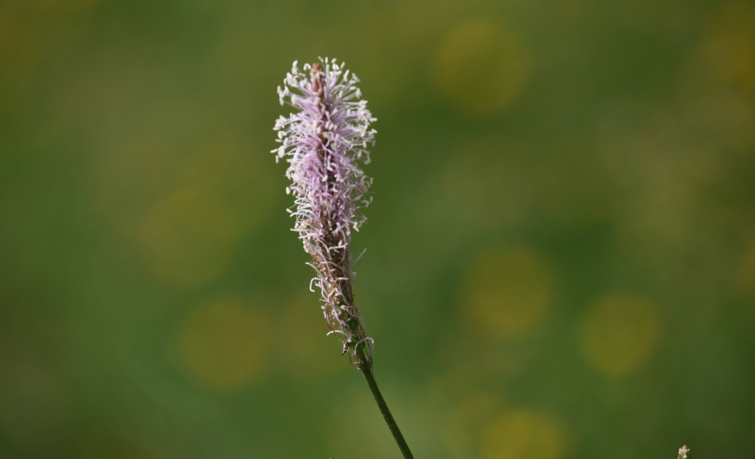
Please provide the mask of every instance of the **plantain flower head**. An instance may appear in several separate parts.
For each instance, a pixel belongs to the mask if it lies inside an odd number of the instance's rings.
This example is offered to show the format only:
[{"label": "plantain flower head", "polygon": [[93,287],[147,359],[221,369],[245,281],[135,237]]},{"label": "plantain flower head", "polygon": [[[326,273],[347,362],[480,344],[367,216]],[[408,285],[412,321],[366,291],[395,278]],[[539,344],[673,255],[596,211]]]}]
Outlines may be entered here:
[{"label": "plantain flower head", "polygon": [[[278,160],[284,158],[290,164],[285,174],[293,183],[285,190],[295,197],[295,207],[288,210],[296,219],[294,231],[298,232],[305,250],[313,258],[310,264],[316,273],[310,284],[311,291],[315,285],[321,292],[321,306],[331,332],[340,335],[343,343],[343,353],[349,353],[351,361],[359,368],[371,365],[372,339],[365,335],[364,324],[352,294],[353,278],[350,246],[352,231],[357,231],[367,221],[362,211],[372,201],[368,191],[373,180],[364,174],[359,165],[371,162],[367,146],[374,145],[375,130],[369,126],[376,120],[367,108],[356,85],[360,80],[333,60],[320,58],[320,63],[306,64],[301,71],[295,61],[278,92],[281,105],[286,103],[296,110],[287,117],[280,116],[275,125],[280,147],[272,151]],[[356,352],[361,344],[365,352]]]}]

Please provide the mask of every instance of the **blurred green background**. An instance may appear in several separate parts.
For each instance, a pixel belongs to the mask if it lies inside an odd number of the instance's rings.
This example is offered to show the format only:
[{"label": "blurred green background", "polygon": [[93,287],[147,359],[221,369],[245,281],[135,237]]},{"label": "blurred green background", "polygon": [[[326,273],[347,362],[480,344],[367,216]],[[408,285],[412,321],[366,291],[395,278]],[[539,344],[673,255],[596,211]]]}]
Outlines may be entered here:
[{"label": "blurred green background", "polygon": [[378,1],[100,0],[1,0],[0,5],[0,458],[222,458],[397,458],[399,454],[359,372],[350,367],[306,286],[313,273],[292,228],[283,165],[274,162],[274,120],[291,109],[279,106],[276,90],[294,60],[311,63],[319,56],[340,59],[359,76],[379,133],[367,174],[375,178],[368,225],[354,237],[352,252],[368,251],[358,264],[355,290],[370,336],[375,337],[375,374],[417,458],[482,459],[667,458],[687,443],[697,458],[746,458],[755,452],[755,3],[691,0]]}]

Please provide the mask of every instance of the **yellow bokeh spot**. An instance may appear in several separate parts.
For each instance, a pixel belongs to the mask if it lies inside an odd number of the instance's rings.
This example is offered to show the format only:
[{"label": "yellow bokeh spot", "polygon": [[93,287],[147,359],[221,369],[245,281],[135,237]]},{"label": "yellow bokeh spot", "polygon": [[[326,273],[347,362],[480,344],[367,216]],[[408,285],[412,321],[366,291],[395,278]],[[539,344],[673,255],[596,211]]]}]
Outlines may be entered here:
[{"label": "yellow bokeh spot", "polygon": [[451,29],[442,41],[435,56],[435,75],[438,86],[442,92],[452,103],[465,112],[476,115],[486,115],[510,103],[520,92],[528,76],[529,68],[528,58],[517,37],[511,32],[487,17],[483,17],[464,22]]},{"label": "yellow bokeh spot", "polygon": [[495,248],[484,252],[474,260],[465,275],[462,295],[462,311],[467,326],[480,333],[498,338],[516,337],[524,334],[541,322],[549,306],[553,292],[553,280],[551,270],[548,264],[541,256],[526,248],[512,249]]},{"label": "yellow bokeh spot", "polygon": [[562,423],[550,416],[544,414],[525,411],[512,411],[504,414],[494,419],[489,423],[484,432],[481,455],[482,459],[557,459],[563,455],[566,445],[566,433]]},{"label": "yellow bokeh spot", "polygon": [[751,3],[739,2],[730,2],[723,5],[719,11],[710,29],[703,46],[703,53],[711,68],[721,80],[747,89],[755,92],[755,7]]},{"label": "yellow bokeh spot", "polygon": [[589,364],[602,373],[613,376],[625,375],[637,369],[650,354],[658,339],[660,325],[656,311],[645,301],[623,294],[615,294],[597,300],[590,305],[582,318],[579,330],[579,341],[582,354]]},{"label": "yellow bokeh spot", "polygon": [[184,319],[181,325],[179,339],[179,348],[181,359],[191,376],[200,384],[210,389],[218,391],[230,391],[238,389],[262,373],[265,365],[268,343],[269,329],[266,321],[262,314],[234,299],[222,299],[208,302],[191,311]]},{"label": "yellow bokeh spot", "polygon": [[207,194],[193,190],[181,190],[159,202],[143,219],[139,234],[140,247],[148,268],[155,279],[165,284],[183,287],[196,287],[216,279],[224,273],[230,261],[233,251],[241,236],[241,230],[238,218],[229,206],[223,201],[213,198]]}]

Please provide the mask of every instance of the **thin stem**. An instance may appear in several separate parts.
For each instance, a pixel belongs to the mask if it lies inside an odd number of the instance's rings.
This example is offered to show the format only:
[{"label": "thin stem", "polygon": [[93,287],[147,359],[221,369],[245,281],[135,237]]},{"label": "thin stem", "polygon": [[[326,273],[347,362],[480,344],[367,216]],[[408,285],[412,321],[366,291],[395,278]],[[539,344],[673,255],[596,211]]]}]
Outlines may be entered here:
[{"label": "thin stem", "polygon": [[404,458],[405,459],[413,459],[413,456],[402,434],[389,409],[379,389],[376,381],[372,372],[372,368],[371,361],[366,359],[362,345],[357,350],[360,362],[363,362],[360,369],[363,373],[376,402]]}]

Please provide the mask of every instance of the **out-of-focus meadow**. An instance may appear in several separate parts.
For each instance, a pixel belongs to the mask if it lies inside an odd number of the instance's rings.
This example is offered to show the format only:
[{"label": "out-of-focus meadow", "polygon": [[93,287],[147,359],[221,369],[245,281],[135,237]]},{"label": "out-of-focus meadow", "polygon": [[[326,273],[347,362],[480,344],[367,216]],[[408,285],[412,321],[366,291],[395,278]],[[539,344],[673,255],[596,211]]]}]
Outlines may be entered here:
[{"label": "out-of-focus meadow", "polygon": [[0,4],[0,458],[86,459],[391,458],[399,455],[359,372],[350,367],[320,314],[317,296],[306,289],[312,274],[287,212],[285,165],[274,162],[274,120],[286,112],[275,91],[294,61],[313,62],[318,56],[338,58],[359,76],[379,131],[372,161],[364,170],[375,180],[368,224],[354,238],[352,251],[369,248],[357,266],[356,297],[375,345],[375,373],[417,458],[456,459],[668,458],[685,442],[699,458],[744,458],[755,452],[755,5],[751,2],[668,0],[401,1],[3,0]]}]

